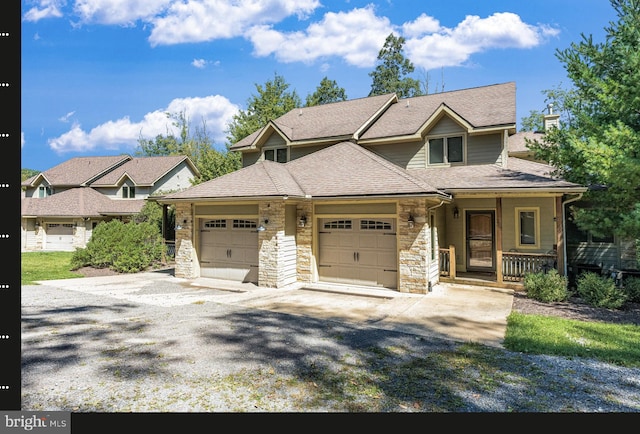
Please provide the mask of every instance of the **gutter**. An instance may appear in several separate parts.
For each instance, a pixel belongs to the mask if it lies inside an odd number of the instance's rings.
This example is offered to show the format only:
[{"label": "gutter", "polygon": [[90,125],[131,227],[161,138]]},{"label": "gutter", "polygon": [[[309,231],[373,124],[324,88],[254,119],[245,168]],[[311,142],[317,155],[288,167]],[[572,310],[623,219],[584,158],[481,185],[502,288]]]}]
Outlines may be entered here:
[{"label": "gutter", "polygon": [[583,196],[584,193],[580,192],[582,193],[577,193],[577,196],[566,200],[562,202],[562,208],[563,240],[563,244],[564,268],[563,273],[564,271],[564,276],[567,276],[567,267],[568,259],[567,254],[566,219],[566,205],[573,202],[580,200]]}]

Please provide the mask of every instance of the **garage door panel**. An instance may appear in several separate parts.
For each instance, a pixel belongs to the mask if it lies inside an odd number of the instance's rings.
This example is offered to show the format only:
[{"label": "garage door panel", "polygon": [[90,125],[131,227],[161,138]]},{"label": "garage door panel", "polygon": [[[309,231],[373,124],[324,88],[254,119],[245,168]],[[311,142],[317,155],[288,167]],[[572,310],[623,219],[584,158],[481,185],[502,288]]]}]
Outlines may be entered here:
[{"label": "garage door panel", "polygon": [[319,273],[321,280],[329,282],[388,287],[394,289],[397,285],[397,260],[396,237],[393,231],[394,219],[346,219],[338,221],[327,219],[320,222],[322,228],[327,230],[327,226],[342,224],[351,229],[345,230],[334,229],[330,231],[321,231],[319,235]]},{"label": "garage door panel", "polygon": [[246,282],[257,282],[258,276],[258,234],[255,228],[256,220],[232,219],[201,220],[200,247],[199,253],[200,259],[200,276]]},{"label": "garage door panel", "polygon": [[54,251],[71,251],[75,250],[73,246],[73,237],[74,225],[69,223],[53,223],[47,224],[46,237],[46,249]]}]

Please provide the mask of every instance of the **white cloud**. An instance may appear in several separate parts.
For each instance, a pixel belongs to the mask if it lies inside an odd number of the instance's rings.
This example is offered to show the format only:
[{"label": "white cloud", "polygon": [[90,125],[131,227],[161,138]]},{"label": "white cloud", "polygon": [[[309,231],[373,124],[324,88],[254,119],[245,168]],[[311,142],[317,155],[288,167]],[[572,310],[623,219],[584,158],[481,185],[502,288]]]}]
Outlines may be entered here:
[{"label": "white cloud", "polygon": [[[513,48],[522,49],[531,48],[542,43],[546,37],[558,35],[558,30],[546,25],[535,26],[524,23],[518,15],[511,13],[496,13],[486,18],[481,18],[477,16],[468,16],[453,29],[443,27],[436,31],[428,33],[421,37],[407,38],[405,45],[405,55],[417,66],[428,70],[441,67],[460,66],[468,61],[471,55],[491,49],[498,49]],[[416,34],[414,26],[409,24],[410,34]]]},{"label": "white cloud", "polygon": [[25,137],[24,132],[21,132],[21,148],[23,148],[25,143]]},{"label": "white cloud", "polygon": [[41,0],[34,2],[38,5],[27,10],[23,16],[23,20],[26,21],[36,22],[42,19],[49,18],[59,18],[63,16],[62,8],[66,4],[66,0]]},{"label": "white cloud", "polygon": [[434,33],[442,29],[438,20],[423,13],[415,20],[411,22],[404,23],[402,26],[402,33],[405,38],[414,38],[429,33]]},{"label": "white cloud", "polygon": [[[443,27],[436,18],[423,13],[414,20],[395,26],[385,17],[376,15],[375,6],[371,5],[346,11],[325,13],[320,21],[313,22],[301,30],[286,32],[278,28],[278,24],[290,17],[296,16],[302,21],[323,5],[318,0],[165,0],[74,0],[72,13],[80,23],[94,23],[129,26],[139,21],[152,29],[148,39],[152,46],[204,42],[222,38],[245,37],[253,44],[254,55],[258,57],[274,56],[278,61],[285,63],[302,62],[307,64],[332,58],[339,58],[350,65],[365,68],[373,67],[387,36],[392,32],[405,37],[405,54],[416,66],[428,70],[448,66],[461,66],[468,62],[473,54],[488,50],[509,48],[526,49],[541,44],[545,38],[556,36],[560,31],[547,25],[533,25],[524,23],[518,15],[506,12],[494,14],[485,18],[469,15],[454,28]],[[61,17],[68,0],[32,0],[36,5],[26,13],[24,19],[36,21],[45,17]],[[201,69],[207,63],[197,58],[192,65]]]},{"label": "white cloud", "polygon": [[151,21],[153,28],[149,39],[152,46],[174,44],[190,42],[202,42],[222,38],[240,37],[250,26],[277,23],[290,16],[295,15],[302,19],[315,10],[320,4],[319,0],[239,0],[232,2],[224,0],[187,0],[172,2],[164,16],[156,16]]},{"label": "white cloud", "polygon": [[207,63],[209,63],[204,59],[194,59],[191,64],[195,67],[199,69],[201,69],[205,68]]},{"label": "white cloud", "polygon": [[74,11],[83,23],[88,23],[93,22],[103,24],[130,26],[139,20],[146,21],[153,20],[156,16],[164,11],[170,4],[175,2],[175,0],[75,0]]},{"label": "white cloud", "polygon": [[166,113],[185,113],[191,123],[192,128],[202,128],[205,124],[208,135],[216,145],[222,145],[225,141],[225,130],[234,115],[240,108],[221,95],[175,99],[166,108],[146,114],[140,122],[132,122],[129,117],[124,117],[114,121],[108,121],[88,131],[83,130],[79,123],[75,123],[69,131],[58,137],[48,140],[50,148],[58,153],[75,152],[85,152],[97,149],[128,151],[137,148],[140,137],[150,139],[160,135],[166,136],[168,131],[178,135],[179,133],[172,124],[172,120],[167,117]]},{"label": "white cloud", "polygon": [[284,33],[274,30],[269,26],[255,26],[247,31],[246,35],[254,45],[254,54],[261,57],[273,54],[279,61],[287,63],[300,61],[307,63],[333,56],[341,57],[349,64],[360,67],[369,67],[374,65],[379,51],[382,47],[387,36],[394,30],[388,18],[376,16],[372,5],[363,8],[355,9],[348,12],[328,12],[320,22],[313,23],[303,32]]},{"label": "white cloud", "polygon": [[73,112],[70,112],[58,119],[60,120],[60,121],[65,123],[69,122],[69,120],[75,113],[75,111],[71,111]]}]

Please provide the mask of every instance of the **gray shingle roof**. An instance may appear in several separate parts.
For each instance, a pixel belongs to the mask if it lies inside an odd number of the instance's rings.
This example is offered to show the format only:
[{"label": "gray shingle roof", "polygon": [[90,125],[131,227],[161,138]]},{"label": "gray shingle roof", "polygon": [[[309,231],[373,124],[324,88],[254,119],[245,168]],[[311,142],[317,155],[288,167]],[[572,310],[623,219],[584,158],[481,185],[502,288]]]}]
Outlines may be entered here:
[{"label": "gray shingle roof", "polygon": [[276,196],[304,197],[308,195],[316,197],[367,196],[410,194],[427,195],[443,195],[423,180],[414,176],[410,172],[395,165],[358,145],[348,142],[342,142],[286,163],[277,163],[270,161],[262,161],[182,191],[164,196],[167,201],[178,199],[221,198],[238,198]]},{"label": "gray shingle roof", "polygon": [[393,105],[362,135],[361,139],[366,140],[415,134],[439,108],[446,106],[472,126],[476,128],[484,128],[494,126],[516,126],[515,82],[505,83],[455,91],[451,91],[404,99]]},{"label": "gray shingle roof", "polygon": [[536,188],[565,190],[569,191],[576,190],[585,190],[580,185],[556,178],[551,175],[553,167],[545,164],[525,160],[513,157],[508,158],[507,169],[495,164],[442,167],[412,170],[416,177],[419,177],[445,191],[450,192],[457,190],[487,190],[491,191],[502,189],[536,189]]},{"label": "gray shingle roof", "polygon": [[118,156],[110,156],[78,157],[70,159],[23,182],[22,185],[29,186],[37,178],[41,175],[45,177],[51,186],[78,186],[85,185],[110,169],[131,159],[129,155],[120,155]]},{"label": "gray shingle roof", "polygon": [[519,132],[508,137],[508,150],[510,154],[527,154],[531,152],[527,147],[526,140],[536,140],[541,141],[546,134],[542,132]]},{"label": "gray shingle roof", "polygon": [[[373,121],[380,111],[398,99],[394,93],[376,96],[320,105],[316,106],[297,108],[272,121],[274,126],[290,141],[300,141],[336,137],[353,137],[359,130]],[[251,146],[263,129],[247,137],[233,145],[231,149],[237,150]]]},{"label": "gray shingle roof", "polygon": [[[159,179],[182,162],[189,159],[185,156],[158,156],[154,157],[144,157],[132,159],[101,177],[90,185],[95,186],[115,186],[126,174],[137,186],[150,186],[155,184]],[[197,171],[193,165],[192,170]]]},{"label": "gray shingle roof", "polygon": [[60,217],[98,217],[102,215],[130,215],[140,212],[145,202],[144,200],[113,200],[89,187],[74,188],[43,198],[23,198],[21,202],[21,216]]}]

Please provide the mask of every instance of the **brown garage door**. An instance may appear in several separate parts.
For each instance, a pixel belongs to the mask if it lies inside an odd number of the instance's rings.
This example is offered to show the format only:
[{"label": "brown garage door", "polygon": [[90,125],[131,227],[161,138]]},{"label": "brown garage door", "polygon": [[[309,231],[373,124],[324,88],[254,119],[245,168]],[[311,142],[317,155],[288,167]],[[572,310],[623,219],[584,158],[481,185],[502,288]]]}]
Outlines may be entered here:
[{"label": "brown garage door", "polygon": [[319,276],[321,281],[391,288],[397,288],[397,247],[395,227],[395,219],[375,219],[367,218],[341,219],[321,219],[319,233]]},{"label": "brown garage door", "polygon": [[258,236],[256,220],[236,219],[200,219],[200,275],[204,277],[217,278],[237,281],[258,283]]}]

